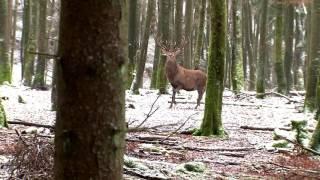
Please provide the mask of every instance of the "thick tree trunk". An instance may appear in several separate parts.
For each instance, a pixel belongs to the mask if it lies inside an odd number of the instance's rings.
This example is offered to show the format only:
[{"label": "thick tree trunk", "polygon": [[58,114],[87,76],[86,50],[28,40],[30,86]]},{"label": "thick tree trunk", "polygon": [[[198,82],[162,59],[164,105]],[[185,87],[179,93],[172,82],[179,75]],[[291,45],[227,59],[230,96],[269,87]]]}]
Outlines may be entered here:
[{"label": "thick tree trunk", "polygon": [[125,125],[124,110],[124,84],[122,70],[125,63],[122,48],[123,44],[120,40],[120,28],[121,8],[118,1],[108,0],[103,1],[99,0],[84,1],[74,0],[61,1],[61,19],[59,49],[59,59],[57,65],[57,71],[58,105],[55,135],[55,163],[54,167],[55,175],[55,179],[59,180],[70,179],[122,179]]},{"label": "thick tree trunk", "polygon": [[224,80],[224,63],[226,55],[226,51],[225,47],[226,41],[226,7],[225,0],[210,0],[211,10],[211,26],[210,43],[208,65],[208,77],[207,82],[205,104],[205,108],[204,117],[200,128],[196,135],[202,135],[207,136],[211,135],[224,136],[224,131],[222,125],[221,113],[222,109],[222,98],[224,86],[223,82]]}]

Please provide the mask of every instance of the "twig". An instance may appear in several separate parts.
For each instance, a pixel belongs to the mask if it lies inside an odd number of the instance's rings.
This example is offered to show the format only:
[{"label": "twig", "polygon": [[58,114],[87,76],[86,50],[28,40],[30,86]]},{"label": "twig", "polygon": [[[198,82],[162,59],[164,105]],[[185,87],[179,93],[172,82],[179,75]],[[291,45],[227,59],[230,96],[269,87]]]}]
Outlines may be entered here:
[{"label": "twig", "polygon": [[194,113],[189,116],[188,117],[184,122],[184,123],[181,124],[174,132],[170,133],[167,137],[160,141],[162,142],[166,140],[170,137],[178,132],[191,118],[193,116],[199,113],[197,112],[195,113]]},{"label": "twig", "polygon": [[154,111],[153,108],[158,99],[159,99],[161,95],[162,94],[158,95],[156,99],[153,103],[147,115],[146,114],[146,118],[137,126],[134,128],[140,128],[153,114],[159,109],[159,105]]},{"label": "twig", "polygon": [[28,146],[26,142],[24,140],[21,135],[16,128],[15,131],[17,135],[21,141],[25,146]]},{"label": "twig", "polygon": [[172,124],[158,125],[150,127],[133,128],[130,128],[126,131],[129,132],[136,132],[147,131],[153,129],[155,129],[168,126],[175,126],[179,124],[176,123],[170,123]]},{"label": "twig", "polygon": [[44,128],[54,129],[54,126],[49,125],[45,125],[34,123],[26,122],[19,119],[14,119],[18,121],[8,121],[7,120],[8,124],[17,124],[27,126],[43,127]]}]

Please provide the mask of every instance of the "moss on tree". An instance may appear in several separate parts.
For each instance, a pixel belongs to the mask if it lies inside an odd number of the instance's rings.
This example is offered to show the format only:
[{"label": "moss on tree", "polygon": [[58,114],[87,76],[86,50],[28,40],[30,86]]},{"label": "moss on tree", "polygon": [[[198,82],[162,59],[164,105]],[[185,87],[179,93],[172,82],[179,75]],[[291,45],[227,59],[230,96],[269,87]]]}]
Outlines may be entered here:
[{"label": "moss on tree", "polygon": [[225,135],[224,129],[223,129],[221,116],[222,106],[222,98],[224,86],[223,82],[224,80],[224,64],[226,52],[225,46],[226,40],[226,5],[224,0],[210,0],[211,10],[211,21],[212,25],[210,37],[209,57],[208,62],[208,74],[206,94],[205,103],[205,110],[203,120],[200,129],[193,134],[198,135],[208,136],[212,135],[221,136]]}]

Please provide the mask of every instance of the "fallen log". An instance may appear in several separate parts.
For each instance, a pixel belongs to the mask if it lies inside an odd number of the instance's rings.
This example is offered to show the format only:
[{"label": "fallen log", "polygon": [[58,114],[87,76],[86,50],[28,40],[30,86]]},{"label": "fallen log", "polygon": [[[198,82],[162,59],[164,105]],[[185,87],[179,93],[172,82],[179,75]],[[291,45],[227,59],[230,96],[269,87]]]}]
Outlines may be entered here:
[{"label": "fallen log", "polygon": [[14,119],[18,121],[7,121],[9,125],[10,124],[15,124],[27,126],[41,127],[45,128],[54,129],[54,126],[50,125],[46,125],[34,123],[27,122],[17,119]]},{"label": "fallen log", "polygon": [[[289,128],[282,127],[278,128],[270,127],[256,127],[244,125],[239,127],[242,129],[253,130],[269,131],[274,131],[276,129],[284,130],[289,131],[293,130],[292,129],[288,127]],[[309,133],[310,132],[312,132],[315,130],[308,128]]]}]

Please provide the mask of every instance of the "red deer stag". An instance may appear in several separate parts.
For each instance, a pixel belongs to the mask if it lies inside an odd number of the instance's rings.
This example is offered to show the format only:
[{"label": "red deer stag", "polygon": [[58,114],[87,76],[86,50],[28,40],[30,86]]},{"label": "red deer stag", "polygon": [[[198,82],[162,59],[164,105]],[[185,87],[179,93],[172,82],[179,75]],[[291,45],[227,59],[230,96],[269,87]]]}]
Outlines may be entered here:
[{"label": "red deer stag", "polygon": [[176,60],[176,56],[181,52],[181,48],[186,44],[186,40],[183,38],[180,45],[178,47],[176,46],[172,48],[172,46],[169,47],[168,45],[162,43],[159,39],[160,38],[156,38],[156,42],[157,44],[160,48],[163,54],[167,57],[166,59],[165,68],[166,76],[173,88],[172,100],[171,103],[170,107],[171,109],[174,102],[176,105],[175,96],[176,92],[177,92],[181,89],[188,91],[192,91],[196,90],[198,91],[198,95],[197,104],[195,108],[196,109],[199,105],[200,107],[200,102],[205,91],[206,82],[207,78],[206,74],[200,70],[195,70],[187,69],[177,64]]}]

